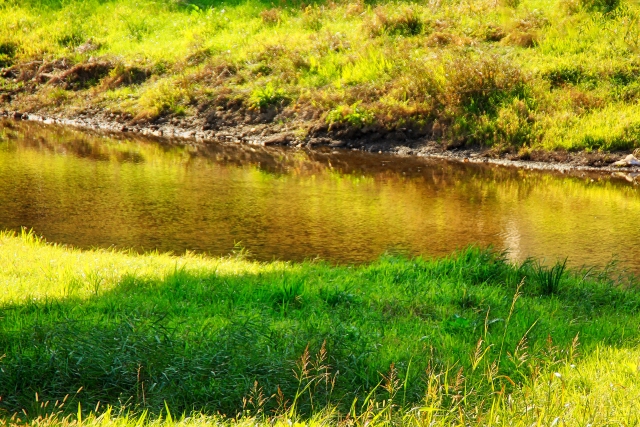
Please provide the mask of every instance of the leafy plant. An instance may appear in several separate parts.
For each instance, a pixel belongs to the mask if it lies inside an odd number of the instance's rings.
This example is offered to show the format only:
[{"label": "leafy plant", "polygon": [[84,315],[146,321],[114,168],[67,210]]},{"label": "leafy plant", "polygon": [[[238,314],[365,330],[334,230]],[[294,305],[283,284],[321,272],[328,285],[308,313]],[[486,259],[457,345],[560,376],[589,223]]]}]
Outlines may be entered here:
[{"label": "leafy plant", "polygon": [[268,83],[265,87],[259,87],[253,91],[249,99],[250,106],[260,109],[283,103],[289,98],[283,89],[275,87],[272,83]]}]

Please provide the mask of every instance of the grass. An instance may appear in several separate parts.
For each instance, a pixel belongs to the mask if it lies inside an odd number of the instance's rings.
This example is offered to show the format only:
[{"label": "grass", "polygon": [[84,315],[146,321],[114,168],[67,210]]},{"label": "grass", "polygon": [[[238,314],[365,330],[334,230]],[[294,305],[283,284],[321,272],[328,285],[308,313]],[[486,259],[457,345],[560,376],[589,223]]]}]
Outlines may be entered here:
[{"label": "grass", "polygon": [[37,425],[235,425],[292,425],[532,425],[600,425],[615,422],[636,426],[640,351],[638,326],[640,299],[635,280],[589,270],[577,271],[547,266],[549,276],[562,282],[550,294],[545,283],[536,279],[545,268],[531,261],[513,266],[495,251],[469,248],[449,257],[431,260],[384,256],[369,265],[333,266],[319,262],[294,263],[258,263],[247,260],[243,252],[224,258],[94,250],[83,251],[43,242],[31,233],[14,234],[0,233],[0,353],[0,409],[5,423],[28,422]]},{"label": "grass", "polygon": [[5,67],[0,78],[0,102],[7,108],[71,115],[94,108],[122,115],[133,121],[155,121],[175,117],[206,119],[208,129],[230,124],[287,123],[301,135],[329,134],[345,138],[371,138],[390,132],[412,138],[437,139],[449,144],[481,144],[505,151],[526,153],[531,149],[583,151],[617,151],[638,148],[640,116],[637,106],[639,97],[640,7],[631,0],[500,0],[419,2],[391,1],[298,2],[126,0],[97,1],[5,0],[0,6],[0,65]]}]

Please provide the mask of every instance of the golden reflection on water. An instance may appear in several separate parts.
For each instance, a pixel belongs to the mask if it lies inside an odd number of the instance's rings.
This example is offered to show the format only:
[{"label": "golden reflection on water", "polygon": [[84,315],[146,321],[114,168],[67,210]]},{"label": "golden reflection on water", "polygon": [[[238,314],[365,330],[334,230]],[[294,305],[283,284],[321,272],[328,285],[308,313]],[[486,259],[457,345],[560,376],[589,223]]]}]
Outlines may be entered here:
[{"label": "golden reflection on water", "polygon": [[491,245],[509,250],[511,258],[519,260],[532,256],[552,261],[567,256],[572,265],[602,265],[615,257],[625,266],[640,273],[640,191],[626,180],[604,176],[567,177],[562,175],[504,168],[348,152],[320,153],[214,143],[205,147],[153,141],[139,138],[109,137],[39,124],[3,122],[0,126],[0,229],[31,228],[51,241],[67,243],[82,247],[98,246],[181,252],[192,250],[218,255],[229,254],[238,241],[259,260],[320,258],[341,263],[368,261],[387,251],[427,255],[442,255],[470,244]]}]

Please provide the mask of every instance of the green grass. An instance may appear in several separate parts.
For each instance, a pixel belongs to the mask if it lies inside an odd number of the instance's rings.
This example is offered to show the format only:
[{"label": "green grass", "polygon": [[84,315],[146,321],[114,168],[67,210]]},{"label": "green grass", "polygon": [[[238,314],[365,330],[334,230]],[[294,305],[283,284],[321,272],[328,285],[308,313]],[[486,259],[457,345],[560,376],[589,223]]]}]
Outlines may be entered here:
[{"label": "green grass", "polygon": [[[193,255],[175,256],[98,250],[84,251],[45,243],[31,234],[0,234],[0,409],[4,419],[46,425],[67,424],[81,416],[83,425],[138,425],[141,416],[158,425],[287,423],[292,420],[303,424],[402,425],[530,425],[536,421],[548,425],[558,416],[563,425],[597,425],[618,420],[628,426],[638,424],[640,296],[635,279],[590,271],[568,271],[553,267],[554,291],[549,293],[539,264],[510,265],[501,254],[472,247],[446,258],[431,260],[385,256],[370,264],[358,266],[332,266],[322,263],[259,263],[246,260],[243,253],[216,259]],[[191,417],[179,423],[180,413]]]},{"label": "green grass", "polygon": [[[640,7],[631,0],[498,0],[423,2],[325,2],[193,1],[110,0],[26,1],[5,0],[0,6],[0,66],[11,67],[0,79],[0,101],[7,108],[68,114],[98,107],[142,122],[168,116],[209,117],[223,109],[227,116],[212,124],[214,128],[224,123],[289,122],[303,133],[328,131],[334,135],[356,137],[399,130],[411,137],[435,138],[453,144],[482,144],[514,152],[528,149],[606,151],[629,150],[639,146],[640,114],[638,110],[640,65],[637,56],[640,45]],[[91,61],[108,67],[82,73]]]}]

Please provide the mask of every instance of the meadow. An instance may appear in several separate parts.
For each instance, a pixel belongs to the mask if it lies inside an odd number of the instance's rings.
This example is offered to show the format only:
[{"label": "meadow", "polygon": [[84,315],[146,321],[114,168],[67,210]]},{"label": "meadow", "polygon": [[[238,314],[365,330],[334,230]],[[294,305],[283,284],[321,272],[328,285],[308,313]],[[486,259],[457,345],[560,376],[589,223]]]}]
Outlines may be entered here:
[{"label": "meadow", "polygon": [[388,255],[365,265],[335,266],[320,262],[252,262],[241,248],[226,258],[212,258],[188,253],[182,256],[97,249],[83,250],[47,243],[27,231],[20,234],[3,232],[0,241],[0,424],[115,426],[162,425],[276,426],[467,425],[638,425],[640,418],[639,293],[637,279],[609,269],[567,269],[563,261],[546,265],[530,260],[514,266],[496,251],[471,247],[440,259],[406,258]]},{"label": "meadow", "polygon": [[0,5],[0,104],[1,108],[64,116],[105,112],[105,118],[130,123],[186,122],[207,129],[247,125],[247,132],[257,123],[279,124],[293,131],[298,139],[321,135],[345,139],[436,140],[450,146],[478,145],[527,158],[533,150],[614,151],[637,149],[640,126],[639,93],[640,8],[632,0],[438,0],[415,2],[363,1],[271,1],[30,0],[3,0]]}]

